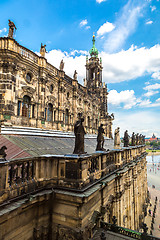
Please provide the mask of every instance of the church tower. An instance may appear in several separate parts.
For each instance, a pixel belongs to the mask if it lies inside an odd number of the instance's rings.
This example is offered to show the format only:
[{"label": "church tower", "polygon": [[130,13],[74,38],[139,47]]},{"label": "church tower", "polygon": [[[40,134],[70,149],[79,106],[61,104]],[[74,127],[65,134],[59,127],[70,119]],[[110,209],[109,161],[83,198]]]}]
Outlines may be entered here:
[{"label": "church tower", "polygon": [[95,46],[95,35],[93,35],[93,39],[92,40],[93,44],[92,47],[89,52],[90,53],[90,57],[89,60],[87,55],[86,60],[86,86],[88,93],[94,97],[99,99],[99,106],[100,114],[99,119],[101,123],[103,123],[105,130],[106,136],[109,136],[107,137],[112,138],[112,122],[114,119],[114,118],[113,114],[109,115],[108,113],[107,100],[108,91],[107,90],[107,85],[103,82],[102,81],[102,71],[103,67],[102,66],[102,62],[101,58],[98,57],[98,51],[96,47]]},{"label": "church tower", "polygon": [[95,35],[93,35],[93,40],[92,38],[93,45],[89,52],[91,57],[90,58],[88,61],[88,55],[86,58],[86,78],[87,88],[90,92],[94,93],[98,93],[100,91],[96,91],[101,87],[102,87],[102,63],[101,59],[99,59],[98,55],[98,51],[96,47],[95,46]]},{"label": "church tower", "polygon": [[105,84],[106,83],[102,83],[102,71],[103,67],[102,66],[102,62],[101,58],[98,57],[98,51],[96,47],[95,46],[95,35],[93,35],[93,40],[92,38],[93,45],[89,52],[91,56],[89,60],[87,55],[86,60],[86,86],[89,93],[94,95],[94,94],[99,98],[101,103],[100,102],[101,117],[105,117],[107,114],[107,94],[108,96],[107,88]]}]

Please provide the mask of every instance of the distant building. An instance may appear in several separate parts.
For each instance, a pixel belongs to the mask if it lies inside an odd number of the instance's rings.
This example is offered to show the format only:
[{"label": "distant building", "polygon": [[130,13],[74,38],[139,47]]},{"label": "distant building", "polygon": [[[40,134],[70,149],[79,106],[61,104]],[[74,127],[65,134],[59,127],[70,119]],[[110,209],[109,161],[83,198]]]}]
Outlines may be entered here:
[{"label": "distant building", "polygon": [[151,138],[146,138],[145,141],[148,142],[158,142],[160,140],[155,136],[154,132]]}]

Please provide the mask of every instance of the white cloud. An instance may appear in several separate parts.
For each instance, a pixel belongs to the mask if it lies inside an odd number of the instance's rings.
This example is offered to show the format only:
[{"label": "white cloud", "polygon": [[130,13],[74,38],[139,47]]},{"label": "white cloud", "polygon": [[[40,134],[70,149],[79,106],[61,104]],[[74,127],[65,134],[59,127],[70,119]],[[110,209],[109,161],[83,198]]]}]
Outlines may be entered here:
[{"label": "white cloud", "polygon": [[106,21],[106,23],[105,23],[99,28],[97,32],[97,36],[101,36],[105,34],[106,33],[110,32],[116,27],[111,23]]},{"label": "white cloud", "polygon": [[141,13],[145,5],[142,2],[137,5],[135,5],[135,1],[131,1],[129,0],[120,13],[114,25],[116,26],[115,30],[112,31],[107,38],[105,42],[104,47],[105,51],[109,52],[113,52],[116,51],[121,48],[128,37],[130,35],[135,31],[138,21],[138,20],[141,16]]},{"label": "white cloud", "polygon": [[85,65],[87,52],[85,51],[79,50],[81,51],[75,50],[71,51],[70,53],[66,52],[62,52],[61,50],[52,50],[47,53],[46,52],[46,57],[49,63],[51,63],[51,64],[59,69],[60,63],[63,58],[64,64],[64,69],[65,73],[71,77],[73,77],[74,71],[77,70],[78,74],[78,79],[81,84],[83,83],[83,79],[85,76]]},{"label": "white cloud", "polygon": [[[119,126],[120,128],[120,133],[123,138],[124,132],[127,128],[129,132],[130,137],[133,131],[136,133],[138,132],[147,136],[148,137],[152,136],[153,132],[156,132],[156,136],[160,136],[160,130],[159,126],[160,112],[143,111],[144,110],[138,111],[135,113],[128,111],[122,111],[118,112],[115,111],[115,119],[113,122],[113,129],[114,129]],[[145,118],[145,122],[144,120]]]},{"label": "white cloud", "polygon": [[125,109],[129,109],[136,105],[137,101],[133,90],[129,90],[121,91],[119,94],[116,90],[112,90],[110,91],[109,92],[108,99],[108,103],[113,105],[120,106],[122,103],[124,108]]},{"label": "white cloud", "polygon": [[90,26],[86,24],[88,24],[88,23],[87,19],[85,19],[81,21],[79,25],[81,28],[84,27],[86,28],[84,29],[88,29],[86,30],[90,29]]},{"label": "white cloud", "polygon": [[144,99],[146,100],[142,100],[138,105],[138,106],[143,107],[148,107],[151,103],[152,102],[148,99]]},{"label": "white cloud", "polygon": [[159,91],[157,91],[149,90],[148,92],[144,94],[145,95],[143,96],[150,97],[154,95],[159,93]]},{"label": "white cloud", "polygon": [[79,27],[82,27],[88,24],[88,23],[87,19],[85,19],[81,21],[79,25],[81,26]]},{"label": "white cloud", "polygon": [[150,20],[145,23],[148,25],[154,24],[153,23],[153,21]]},{"label": "white cloud", "polygon": [[142,88],[148,92],[144,94],[144,96],[149,97],[153,96],[154,95],[159,93],[160,92],[155,90],[160,89],[160,84],[156,83],[157,84],[147,85],[146,87]]},{"label": "white cloud", "polygon": [[103,52],[101,52],[100,56],[102,57],[103,63],[103,78],[106,83],[111,83],[120,82],[137,78],[143,76],[147,74],[152,74],[160,71],[160,45],[156,45],[148,49],[144,47],[140,48],[134,47],[136,46],[131,46],[131,48],[125,51],[123,50],[119,52],[114,54],[110,54]]},{"label": "white cloud", "polygon": [[[156,78],[160,79],[160,45],[156,45],[148,49],[144,47],[138,48],[133,46],[129,49],[125,51],[123,50],[117,53],[110,54],[103,52],[99,53],[100,57],[102,57],[103,73],[103,81],[107,83],[116,83],[124,81],[128,81],[140,77],[144,76],[148,74],[152,74],[152,78]],[[87,51],[80,50],[76,50],[69,52],[63,52],[59,50],[52,50],[46,54],[48,61],[55,66],[59,68],[59,65],[62,58],[64,58],[65,64],[65,70],[68,75],[72,77],[75,69],[78,71],[80,81],[85,77],[86,71],[85,66],[86,60],[84,55],[88,55]]]},{"label": "white cloud", "polygon": [[156,6],[150,6],[152,12],[156,10]]},{"label": "white cloud", "polygon": [[150,85],[149,85],[145,87],[144,86],[144,90],[149,90],[147,91],[152,90],[160,89],[160,84],[158,83]]},{"label": "white cloud", "polygon": [[97,3],[101,3],[107,1],[105,0],[96,0]]},{"label": "white cloud", "polygon": [[154,72],[151,77],[154,79],[160,80],[160,71],[156,71],[158,72]]},{"label": "white cloud", "polygon": [[7,32],[7,30],[8,29],[4,28],[0,30],[0,34],[4,32]]}]

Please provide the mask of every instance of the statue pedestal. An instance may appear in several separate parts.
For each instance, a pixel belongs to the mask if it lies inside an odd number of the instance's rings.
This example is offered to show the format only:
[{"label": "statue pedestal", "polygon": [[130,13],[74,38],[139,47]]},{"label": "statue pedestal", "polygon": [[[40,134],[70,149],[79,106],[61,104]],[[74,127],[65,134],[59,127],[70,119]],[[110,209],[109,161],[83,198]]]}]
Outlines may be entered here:
[{"label": "statue pedestal", "polygon": [[114,149],[121,149],[121,146],[120,145],[116,145],[115,144]]}]

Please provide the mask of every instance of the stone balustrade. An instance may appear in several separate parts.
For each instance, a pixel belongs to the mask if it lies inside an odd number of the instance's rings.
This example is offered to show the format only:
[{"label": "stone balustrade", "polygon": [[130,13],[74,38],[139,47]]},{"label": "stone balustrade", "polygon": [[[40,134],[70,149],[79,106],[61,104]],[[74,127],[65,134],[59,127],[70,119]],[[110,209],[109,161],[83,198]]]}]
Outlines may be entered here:
[{"label": "stone balustrade", "polygon": [[28,49],[24,47],[19,44],[18,43],[15,39],[13,39],[6,37],[1,37],[0,40],[0,50],[8,50],[16,53],[21,55],[20,56],[24,59],[23,60],[25,59],[40,66],[42,66],[44,67],[55,76],[57,76],[58,72],[58,68],[57,70],[55,67],[48,63],[46,59],[40,56],[39,56],[35,53]]},{"label": "stone balustrade", "polygon": [[97,152],[91,155],[47,155],[36,158],[27,158],[8,161],[0,161],[0,203],[8,199],[12,199],[19,196],[43,189],[44,187],[51,188],[56,186],[61,187],[65,187],[72,189],[83,190],[83,188],[95,183],[105,177],[128,164],[128,165],[134,161],[139,161],[146,154],[145,150],[145,146],[137,146],[104,152]]}]

